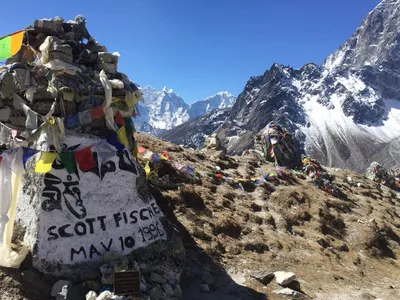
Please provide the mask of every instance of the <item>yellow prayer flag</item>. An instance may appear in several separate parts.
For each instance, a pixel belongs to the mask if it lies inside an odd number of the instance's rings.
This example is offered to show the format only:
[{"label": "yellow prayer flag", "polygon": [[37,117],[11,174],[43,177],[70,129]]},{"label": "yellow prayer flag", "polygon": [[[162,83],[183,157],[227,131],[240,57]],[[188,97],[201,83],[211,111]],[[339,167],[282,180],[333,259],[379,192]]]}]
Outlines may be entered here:
[{"label": "yellow prayer flag", "polygon": [[135,94],[136,93],[132,93],[131,97],[126,99],[125,100],[125,101],[129,108],[130,108],[137,104],[138,100],[138,99]]},{"label": "yellow prayer flag", "polygon": [[126,130],[125,126],[124,126],[120,128],[117,133],[119,141],[127,148],[129,148],[129,142],[127,138]]},{"label": "yellow prayer flag", "polygon": [[51,152],[41,152],[41,155],[39,160],[36,165],[35,172],[40,173],[46,173],[50,171],[52,167],[52,165],[55,160],[57,156],[57,153]]},{"label": "yellow prayer flag", "polygon": [[147,162],[144,169],[145,169],[146,177],[150,177],[149,176],[151,170],[149,165],[149,161],[147,161]]}]

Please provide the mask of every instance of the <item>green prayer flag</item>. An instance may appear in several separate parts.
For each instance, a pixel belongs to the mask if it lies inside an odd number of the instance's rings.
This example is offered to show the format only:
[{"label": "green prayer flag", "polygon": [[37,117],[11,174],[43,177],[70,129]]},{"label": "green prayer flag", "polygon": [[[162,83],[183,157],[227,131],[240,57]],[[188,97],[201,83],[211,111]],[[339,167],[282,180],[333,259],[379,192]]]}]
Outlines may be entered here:
[{"label": "green prayer flag", "polygon": [[131,117],[129,118],[125,118],[124,121],[125,119],[125,124],[127,135],[128,136],[132,136],[135,131],[135,129],[133,121]]},{"label": "green prayer flag", "polygon": [[0,60],[3,60],[13,56],[14,55],[21,49],[23,39],[24,35],[24,31],[20,31],[2,38],[0,38]]},{"label": "green prayer flag", "polygon": [[68,173],[71,174],[75,172],[76,170],[76,163],[75,156],[74,152],[62,152],[59,154],[60,158],[60,159]]}]

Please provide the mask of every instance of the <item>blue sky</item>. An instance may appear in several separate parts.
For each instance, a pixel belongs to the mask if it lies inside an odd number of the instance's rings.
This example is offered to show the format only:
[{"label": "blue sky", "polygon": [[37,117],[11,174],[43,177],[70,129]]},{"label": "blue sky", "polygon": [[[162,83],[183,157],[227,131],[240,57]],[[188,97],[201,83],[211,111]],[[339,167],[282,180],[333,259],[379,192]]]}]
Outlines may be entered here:
[{"label": "blue sky", "polygon": [[37,18],[48,18],[60,16],[66,19],[72,19],[78,14],[83,14],[87,19],[89,32],[111,52],[117,51],[121,54],[119,70],[141,85],[149,84],[158,89],[166,86],[175,90],[188,103],[203,99],[219,91],[229,91],[237,96],[241,92],[250,76],[261,75],[275,62],[298,68],[308,62],[322,63],[325,58],[349,38],[365,17],[380,1],[376,0],[223,0],[127,0],[123,1],[85,0],[56,1],[40,0],[33,1],[19,0],[17,6],[15,1],[3,0],[1,21],[0,36],[25,28]]}]

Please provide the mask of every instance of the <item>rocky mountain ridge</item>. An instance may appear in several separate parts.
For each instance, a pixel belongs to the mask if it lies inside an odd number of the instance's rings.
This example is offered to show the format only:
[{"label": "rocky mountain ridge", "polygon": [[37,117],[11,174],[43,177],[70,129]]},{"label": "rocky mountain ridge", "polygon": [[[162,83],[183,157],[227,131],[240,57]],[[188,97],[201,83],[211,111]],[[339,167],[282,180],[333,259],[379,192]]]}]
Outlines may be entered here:
[{"label": "rocky mountain ridge", "polygon": [[[277,121],[295,133],[301,150],[330,166],[344,167],[362,171],[374,160],[391,167],[398,167],[400,163],[399,155],[400,151],[400,92],[399,88],[400,44],[399,14],[400,0],[384,0],[368,15],[361,25],[346,43],[326,59],[321,66],[309,62],[299,70],[276,63],[262,75],[250,78],[232,108],[231,114],[216,131],[228,150],[228,154],[240,154],[246,149],[253,148],[253,135],[272,120]],[[175,136],[173,129],[168,135]]]},{"label": "rocky mountain ridge", "polygon": [[165,87],[160,92],[149,85],[143,88],[143,103],[139,103],[138,108],[140,115],[133,119],[138,131],[151,133],[155,135],[159,135],[166,131],[175,127],[181,124],[210,112],[215,109],[223,109],[232,106],[236,98],[228,92],[219,92],[203,100],[192,103],[194,104],[189,105],[177,94],[173,90]]}]

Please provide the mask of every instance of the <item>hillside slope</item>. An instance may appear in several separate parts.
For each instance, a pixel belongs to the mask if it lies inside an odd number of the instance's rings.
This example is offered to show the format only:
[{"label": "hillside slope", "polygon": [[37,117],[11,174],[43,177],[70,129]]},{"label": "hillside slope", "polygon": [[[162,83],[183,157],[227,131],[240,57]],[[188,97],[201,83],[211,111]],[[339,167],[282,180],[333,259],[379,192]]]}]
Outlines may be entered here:
[{"label": "hillside slope", "polygon": [[[286,299],[274,293],[280,287],[273,282],[265,286],[249,276],[256,271],[290,271],[296,273],[302,291],[314,299],[397,299],[400,293],[399,276],[400,237],[399,198],[395,192],[377,184],[354,172],[340,169],[329,169],[336,177],[336,182],[348,199],[340,200],[314,187],[308,178],[301,174],[290,173],[280,178],[279,183],[267,183],[255,186],[244,186],[244,190],[232,188],[229,184],[206,175],[194,180],[177,171],[166,162],[152,166],[153,191],[187,235],[184,241],[187,247],[197,247],[226,272],[232,282],[220,280],[216,271],[207,264],[188,270],[182,281],[200,283],[205,268],[210,275],[203,279],[214,290],[209,294],[197,294],[198,287],[192,284],[183,285],[186,299],[264,299],[259,295],[267,295],[269,299]],[[235,177],[262,176],[274,170],[273,165],[261,162],[261,158],[254,153],[240,157],[221,156],[213,150],[197,151],[180,147],[147,135],[137,135],[139,143],[155,152],[169,151],[170,161],[191,165],[201,172],[212,172],[219,168],[225,176]],[[188,256],[188,264],[192,267],[194,257]],[[236,286],[237,295],[229,289]],[[250,289],[241,290],[240,285]]]}]

